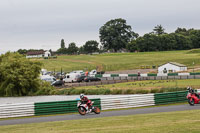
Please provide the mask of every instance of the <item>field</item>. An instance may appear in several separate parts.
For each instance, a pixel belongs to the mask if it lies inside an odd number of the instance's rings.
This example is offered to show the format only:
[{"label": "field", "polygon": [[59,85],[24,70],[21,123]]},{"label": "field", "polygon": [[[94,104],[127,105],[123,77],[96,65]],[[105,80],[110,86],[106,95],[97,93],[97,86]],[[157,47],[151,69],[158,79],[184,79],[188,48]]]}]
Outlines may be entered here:
[{"label": "field", "polygon": [[[154,52],[150,52],[128,53],[114,53],[110,54],[90,55],[66,55],[60,56],[59,55],[57,59],[35,59],[33,60],[38,60],[42,62],[44,64],[43,68],[45,68],[50,71],[61,71],[61,67],[63,71],[68,72],[74,70],[89,70],[96,69],[97,66],[103,70],[106,71],[127,70],[137,69],[141,67],[142,66],[158,66],[163,64],[167,62],[176,62],[184,64],[189,67],[191,68],[200,66],[200,54],[199,50],[184,50],[182,51],[172,51]],[[194,61],[194,66],[193,64]]]},{"label": "field", "polygon": [[0,126],[1,133],[56,133],[75,133],[79,132],[84,133],[82,132],[93,133],[148,133],[185,133],[199,133],[200,127],[198,124],[200,120],[198,117],[200,110],[192,110],[190,111],[182,111],[162,113],[136,115],[122,116],[113,117],[97,118],[77,120],[63,121],[52,122],[40,123],[26,124],[18,125]]}]

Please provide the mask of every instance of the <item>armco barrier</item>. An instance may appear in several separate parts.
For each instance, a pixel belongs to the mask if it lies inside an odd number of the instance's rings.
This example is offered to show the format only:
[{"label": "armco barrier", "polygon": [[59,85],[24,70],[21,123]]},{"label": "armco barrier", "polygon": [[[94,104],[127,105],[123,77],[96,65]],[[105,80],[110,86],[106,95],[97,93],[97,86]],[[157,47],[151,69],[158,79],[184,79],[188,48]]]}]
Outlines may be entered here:
[{"label": "armco barrier", "polygon": [[165,104],[174,103],[187,101],[186,97],[187,91],[180,91],[176,92],[162,93],[158,93],[154,94],[155,102],[156,105],[163,104]]},{"label": "armco barrier", "polygon": [[[77,102],[79,101],[75,100],[71,100],[73,101],[63,101],[51,102],[47,102],[35,103],[35,115],[40,115],[57,114],[68,113],[77,112]],[[97,107],[101,108],[101,103],[100,99],[92,99],[90,100],[94,101],[94,106],[99,106]]]},{"label": "armco barrier", "polygon": [[[94,106],[98,106],[101,110],[106,110],[113,109],[126,108],[137,107],[148,106],[164,104],[172,103],[183,102],[187,101],[186,97],[187,91],[180,91],[176,92],[161,93],[151,94],[143,94],[119,96],[110,96],[106,98],[92,99],[90,100],[94,101]],[[31,103],[15,104],[10,104],[0,105],[0,118],[18,117],[25,116],[41,115],[56,114],[69,113],[73,112],[77,112],[77,100],[73,100],[69,101],[65,101],[49,102]],[[197,92],[200,92],[200,89],[198,89]]]},{"label": "armco barrier", "polygon": [[114,109],[123,108],[139,107],[144,106],[150,106],[155,105],[154,98],[154,94],[138,94],[138,95],[122,96],[113,97],[105,98],[101,98],[101,102],[102,110]]},{"label": "armco barrier", "polygon": [[18,117],[27,116],[33,116],[34,114],[34,103],[21,103],[19,104],[10,104],[0,105],[0,118]]},{"label": "armco barrier", "polygon": [[[149,76],[147,77],[156,76],[154,77],[159,76],[187,76],[200,75],[200,73],[150,73],[146,74],[141,74],[141,77],[146,77]],[[96,74],[95,77],[101,77],[99,78],[104,77],[119,77],[123,76],[124,78],[124,76],[129,77],[138,77],[138,74],[101,74],[103,75],[99,74]]]}]

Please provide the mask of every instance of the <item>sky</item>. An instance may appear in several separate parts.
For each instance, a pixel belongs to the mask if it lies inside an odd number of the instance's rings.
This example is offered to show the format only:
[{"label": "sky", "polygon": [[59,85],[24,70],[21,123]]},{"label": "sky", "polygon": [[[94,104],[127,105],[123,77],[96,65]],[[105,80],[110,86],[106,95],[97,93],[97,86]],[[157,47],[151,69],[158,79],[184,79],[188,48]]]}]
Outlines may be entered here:
[{"label": "sky", "polygon": [[188,28],[200,29],[200,7],[199,9],[200,1],[198,0],[127,0],[0,0],[0,54],[9,51],[16,51],[19,49],[42,49],[47,50],[51,49],[54,51],[60,48],[61,39],[65,39],[65,46],[68,47],[68,43],[75,42],[77,46],[82,46],[87,40],[95,40],[99,42],[99,28],[105,24],[108,21],[112,19],[121,18],[126,20],[127,24],[131,26],[133,31],[137,33],[141,36],[152,31],[156,25],[162,25],[167,33],[174,32],[178,27],[190,29]]}]

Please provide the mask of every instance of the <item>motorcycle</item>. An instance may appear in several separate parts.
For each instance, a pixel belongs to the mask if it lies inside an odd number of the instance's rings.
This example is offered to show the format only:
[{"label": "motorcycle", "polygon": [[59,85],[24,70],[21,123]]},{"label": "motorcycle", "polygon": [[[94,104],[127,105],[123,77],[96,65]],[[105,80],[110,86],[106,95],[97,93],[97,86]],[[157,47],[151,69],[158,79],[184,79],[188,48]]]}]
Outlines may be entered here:
[{"label": "motorcycle", "polygon": [[99,108],[95,106],[96,107],[92,106],[94,102],[92,100],[91,106],[91,110],[88,108],[87,104],[81,103],[79,100],[77,104],[78,111],[80,114],[81,115],[85,115],[85,114],[94,112],[96,114],[100,114],[100,109]]},{"label": "motorcycle", "polygon": [[200,101],[200,94],[198,94],[195,92],[194,91],[190,86],[188,89],[188,92],[186,98],[188,99],[188,103],[192,106],[194,106],[194,104],[198,104]]}]

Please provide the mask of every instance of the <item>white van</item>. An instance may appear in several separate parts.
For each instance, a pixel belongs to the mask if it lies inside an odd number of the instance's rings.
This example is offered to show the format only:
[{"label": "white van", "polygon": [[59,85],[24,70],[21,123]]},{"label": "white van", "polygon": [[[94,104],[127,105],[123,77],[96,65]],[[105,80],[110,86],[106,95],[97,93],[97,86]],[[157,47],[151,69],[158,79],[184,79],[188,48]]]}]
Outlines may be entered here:
[{"label": "white van", "polygon": [[77,82],[77,78],[82,74],[78,73],[68,73],[70,74],[66,74],[66,77],[62,80],[65,82]]}]

